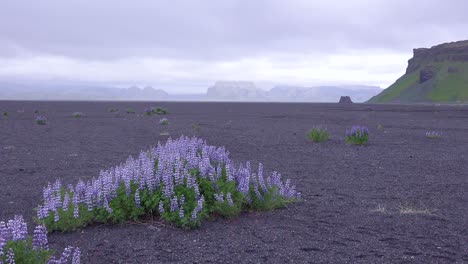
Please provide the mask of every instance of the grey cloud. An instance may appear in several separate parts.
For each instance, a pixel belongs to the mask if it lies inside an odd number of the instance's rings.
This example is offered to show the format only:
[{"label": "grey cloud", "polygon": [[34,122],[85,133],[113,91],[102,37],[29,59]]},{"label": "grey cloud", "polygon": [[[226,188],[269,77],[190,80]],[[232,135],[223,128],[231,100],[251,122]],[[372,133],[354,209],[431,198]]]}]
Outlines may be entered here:
[{"label": "grey cloud", "polygon": [[77,0],[33,1],[17,0],[0,3],[0,57],[20,56],[28,53],[56,55],[82,59],[109,60],[132,57],[150,57],[176,59],[213,60],[237,59],[255,56],[269,56],[285,54],[318,54],[339,52],[348,50],[381,49],[406,52],[413,47],[433,45],[442,42],[466,38],[468,1],[463,0],[441,1],[432,0],[418,1],[306,1],[255,0],[203,1],[170,1]]}]

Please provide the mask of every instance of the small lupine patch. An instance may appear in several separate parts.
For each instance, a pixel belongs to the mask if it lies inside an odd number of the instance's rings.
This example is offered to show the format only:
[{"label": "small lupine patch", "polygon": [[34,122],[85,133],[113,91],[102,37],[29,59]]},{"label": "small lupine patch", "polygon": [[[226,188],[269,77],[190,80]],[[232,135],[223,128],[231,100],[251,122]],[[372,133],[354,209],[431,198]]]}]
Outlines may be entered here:
[{"label": "small lupine patch", "polygon": [[307,137],[308,139],[313,141],[314,142],[323,142],[328,140],[329,138],[329,134],[326,128],[320,127],[314,127],[307,133]]},{"label": "small lupine patch", "polygon": [[128,108],[126,111],[127,114],[135,114],[135,110],[131,108]]},{"label": "small lupine patch", "polygon": [[361,145],[367,143],[369,135],[369,131],[367,127],[363,126],[355,125],[357,126],[354,126],[350,129],[346,130],[345,137],[345,141],[350,144]]},{"label": "small lupine patch", "polygon": [[37,116],[35,120],[36,122],[36,124],[41,125],[46,125],[47,123],[47,118],[44,116]]},{"label": "small lupine patch", "polygon": [[162,118],[161,120],[160,118],[159,124],[162,125],[169,125],[169,120],[166,118]]},{"label": "small lupine patch", "polygon": [[75,112],[71,115],[75,118],[80,118],[86,116],[81,112]]},{"label": "small lupine patch", "polygon": [[14,218],[7,221],[0,221],[0,263],[12,264],[16,263],[35,264],[50,263],[52,264],[57,263],[64,264],[69,263],[76,264],[80,264],[80,248],[66,247],[59,259],[53,257],[53,251],[49,249],[48,243],[47,230],[44,225],[39,225],[35,227],[32,237],[28,235],[27,226],[22,216],[17,215]]},{"label": "small lupine patch", "polygon": [[43,204],[38,206],[37,211],[38,221],[47,226],[50,231],[57,230],[65,231],[72,230],[94,223],[108,222],[119,223],[140,218],[146,214],[153,214],[180,227],[189,228],[197,227],[210,216],[219,216],[230,217],[238,215],[242,210],[269,210],[282,207],[300,198],[300,194],[295,189],[290,180],[282,181],[279,173],[274,172],[267,177],[264,176],[263,165],[259,164],[257,172],[253,171],[249,162],[235,166],[224,147],[218,148],[207,144],[202,139],[181,137],[176,140],[168,139],[165,145],[160,144],[149,151],[141,152],[138,158],[129,158],[125,163],[100,173],[99,177],[86,182],[80,181],[74,186],[63,187],[59,180],[43,189]]},{"label": "small lupine patch", "polygon": [[441,132],[437,131],[427,131],[425,134],[425,135],[427,138],[431,138],[435,139],[437,138],[441,138],[442,136]]}]

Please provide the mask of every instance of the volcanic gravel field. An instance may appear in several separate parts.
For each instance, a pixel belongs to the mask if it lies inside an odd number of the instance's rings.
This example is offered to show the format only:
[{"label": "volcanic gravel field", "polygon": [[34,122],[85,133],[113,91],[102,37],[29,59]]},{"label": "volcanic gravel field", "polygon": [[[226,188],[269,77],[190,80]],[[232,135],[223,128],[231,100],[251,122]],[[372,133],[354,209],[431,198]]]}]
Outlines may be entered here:
[{"label": "volcanic gravel field", "polygon": [[[88,227],[76,232],[50,234],[51,248],[62,250],[66,245],[79,246],[82,250],[82,263],[468,263],[468,106],[425,106],[353,104],[211,103],[97,102],[28,102],[0,101],[0,112],[9,111],[9,116],[0,118],[0,220],[10,219],[16,214],[22,214],[28,222],[30,233],[33,226],[34,208],[42,202],[42,188],[59,177],[66,184],[98,176],[99,171],[120,164],[128,157],[166,140],[160,133],[167,130],[172,138],[195,135],[216,146],[225,146],[233,160],[241,162],[263,163],[266,171],[277,170],[285,179],[290,178],[302,195],[302,201],[292,204],[288,208],[265,212],[246,212],[233,219],[220,219],[205,222],[199,229],[189,231],[177,228],[156,219],[147,219],[122,225],[101,225]],[[367,146],[351,146],[344,143],[343,134],[351,125],[367,125],[371,131]],[[304,135],[315,125],[325,125],[330,132],[330,141],[312,144]],[[160,116],[143,116],[143,110],[151,106],[160,106],[169,109],[167,129],[159,125]],[[35,124],[35,109],[48,118],[48,124],[43,126]],[[425,131],[442,131],[442,137],[438,139],[426,138]],[[112,107],[120,109],[122,117],[118,118],[107,110]],[[71,116],[76,110],[87,115],[79,119]],[[125,114],[125,108],[134,108],[137,114]],[[198,132],[192,125],[198,124]]]}]

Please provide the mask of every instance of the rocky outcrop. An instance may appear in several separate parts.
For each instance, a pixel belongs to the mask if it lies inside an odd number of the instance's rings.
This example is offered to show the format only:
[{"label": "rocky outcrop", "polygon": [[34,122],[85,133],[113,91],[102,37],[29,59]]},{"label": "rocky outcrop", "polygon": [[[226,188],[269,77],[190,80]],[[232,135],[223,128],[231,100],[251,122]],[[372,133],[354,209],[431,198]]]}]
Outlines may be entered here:
[{"label": "rocky outcrop", "polygon": [[434,77],[436,72],[433,66],[428,65],[424,67],[423,67],[420,72],[419,77],[419,83],[422,83],[427,81],[433,78]]},{"label": "rocky outcrop", "polygon": [[430,48],[419,48],[413,49],[413,57],[408,62],[408,66],[406,70],[407,74],[411,73],[417,70],[427,63],[434,62],[450,61],[457,62],[468,62],[468,40],[460,41],[448,43],[443,44],[434,46]]},{"label": "rocky outcrop", "polygon": [[421,48],[413,49],[413,56],[408,62],[406,73],[397,80],[389,87],[376,96],[370,99],[368,103],[432,103],[436,102],[445,103],[453,103],[468,102],[468,40],[460,41],[437,45],[430,48]]},{"label": "rocky outcrop", "polygon": [[341,96],[339,102],[341,104],[349,104],[353,103],[350,97],[348,96]]}]

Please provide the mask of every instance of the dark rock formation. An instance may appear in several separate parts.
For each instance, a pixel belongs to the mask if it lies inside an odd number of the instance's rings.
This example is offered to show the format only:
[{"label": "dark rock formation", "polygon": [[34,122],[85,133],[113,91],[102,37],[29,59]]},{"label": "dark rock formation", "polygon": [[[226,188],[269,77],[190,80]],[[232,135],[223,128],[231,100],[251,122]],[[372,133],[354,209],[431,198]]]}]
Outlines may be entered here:
[{"label": "dark rock formation", "polygon": [[353,103],[350,97],[348,96],[341,96],[339,102],[340,103],[348,104]]},{"label": "dark rock formation", "polygon": [[406,74],[411,73],[417,70],[422,66],[430,62],[440,62],[444,61],[463,62],[468,62],[468,40],[463,40],[465,41],[460,41],[442,44],[434,46],[430,48],[419,48],[413,49],[413,57],[408,62],[408,66],[406,70]]},{"label": "dark rock formation", "polygon": [[434,67],[427,65],[429,66],[426,66],[422,69],[421,70],[419,76],[419,83],[422,83],[428,80],[429,80],[435,76],[435,71]]}]

